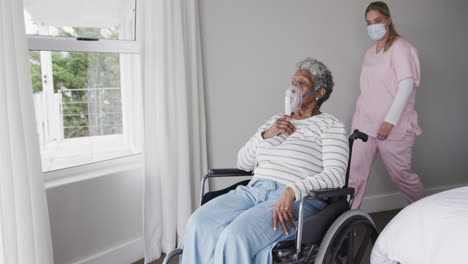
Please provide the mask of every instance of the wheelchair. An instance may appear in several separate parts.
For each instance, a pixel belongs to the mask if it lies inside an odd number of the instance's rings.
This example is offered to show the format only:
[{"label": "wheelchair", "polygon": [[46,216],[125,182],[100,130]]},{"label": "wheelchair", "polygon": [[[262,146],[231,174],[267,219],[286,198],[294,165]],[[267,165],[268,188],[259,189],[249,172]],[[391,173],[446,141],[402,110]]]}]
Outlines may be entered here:
[{"label": "wheelchair", "polygon": [[[310,263],[321,264],[352,264],[367,263],[370,258],[370,253],[378,235],[374,222],[368,214],[359,210],[351,210],[355,189],[348,187],[349,173],[353,144],[354,140],[360,139],[366,142],[369,136],[356,129],[349,138],[349,160],[344,187],[337,189],[325,189],[309,191],[307,196],[301,199],[300,203],[296,235],[294,239],[277,242],[272,251],[274,264],[306,264]],[[205,193],[205,183],[209,178],[248,176],[253,176],[252,172],[235,169],[212,169],[201,179],[200,206],[218,196],[226,193],[240,185],[247,185],[250,180],[246,180],[224,189]],[[308,199],[321,199],[327,202],[327,206],[315,215],[304,217],[303,212],[304,202]],[[170,264],[173,259],[183,253],[183,249],[179,248],[168,253],[162,264]]]}]

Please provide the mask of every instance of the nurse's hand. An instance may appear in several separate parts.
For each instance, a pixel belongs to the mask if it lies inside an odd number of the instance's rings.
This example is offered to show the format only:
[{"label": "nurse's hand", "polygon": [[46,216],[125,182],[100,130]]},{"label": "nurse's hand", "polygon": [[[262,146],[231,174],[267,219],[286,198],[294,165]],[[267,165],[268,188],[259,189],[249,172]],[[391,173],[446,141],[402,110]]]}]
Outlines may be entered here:
[{"label": "nurse's hand", "polygon": [[391,132],[393,127],[393,124],[387,122],[383,122],[380,127],[377,133],[377,139],[382,141],[387,139]]},{"label": "nurse's hand", "polygon": [[290,135],[295,132],[295,128],[293,124],[291,123],[292,117],[287,115],[285,115],[280,118],[276,120],[276,121],[272,126],[262,133],[262,138],[267,139],[273,137],[279,134],[285,134]]},{"label": "nurse's hand", "polygon": [[287,187],[275,205],[267,208],[274,209],[273,216],[273,229],[276,231],[278,227],[278,219],[282,228],[286,235],[290,235],[289,234],[287,226],[288,225],[295,230],[295,226],[291,220],[297,221],[297,217],[293,214],[293,207],[295,200],[295,195],[293,190],[289,187]]}]

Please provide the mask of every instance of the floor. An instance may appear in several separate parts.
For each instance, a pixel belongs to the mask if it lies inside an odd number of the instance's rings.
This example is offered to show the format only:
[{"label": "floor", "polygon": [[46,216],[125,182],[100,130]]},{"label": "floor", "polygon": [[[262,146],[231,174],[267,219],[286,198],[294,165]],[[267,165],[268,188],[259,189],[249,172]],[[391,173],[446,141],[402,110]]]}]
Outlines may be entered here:
[{"label": "floor", "polygon": [[[400,210],[401,209],[397,209],[397,210],[384,211],[370,214],[374,221],[378,231],[381,232],[383,229],[390,221]],[[150,263],[151,264],[162,264],[164,257],[164,255],[159,259]],[[144,264],[143,260],[141,260],[134,263],[132,264]],[[173,263],[177,263],[177,261],[174,262],[170,261]]]}]

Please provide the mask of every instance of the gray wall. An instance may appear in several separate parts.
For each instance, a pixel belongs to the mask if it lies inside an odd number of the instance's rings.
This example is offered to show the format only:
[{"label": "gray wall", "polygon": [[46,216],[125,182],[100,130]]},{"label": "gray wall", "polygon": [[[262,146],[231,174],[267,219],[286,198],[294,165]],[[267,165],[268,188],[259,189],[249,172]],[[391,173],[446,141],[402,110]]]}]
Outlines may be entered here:
[{"label": "gray wall", "polygon": [[[352,1],[346,0],[324,1],[298,0],[291,1],[277,0],[201,0],[201,21],[205,74],[209,153],[209,167],[234,167],[237,152],[261,124],[274,113],[283,112],[283,96],[294,70],[295,63],[306,56],[313,56],[323,61],[333,71],[336,87],[330,101],[324,104],[322,110],[335,114],[349,126],[355,107],[355,101],[358,95],[360,67],[364,53],[373,43],[367,35],[363,12],[369,1]],[[439,1],[435,0],[389,0],[389,5],[397,31],[419,49],[422,71],[422,81],[417,94],[417,108],[424,133],[417,140],[414,153],[413,166],[431,192],[468,182],[465,172],[468,167],[465,157],[468,153],[468,145],[464,139],[468,132],[466,99],[468,94],[465,80],[468,73],[468,54],[465,50],[468,45],[468,3],[464,0]],[[397,190],[389,180],[380,160],[376,162],[367,191],[368,196],[382,197],[386,195],[399,197]],[[389,208],[381,203],[382,209]]]}]

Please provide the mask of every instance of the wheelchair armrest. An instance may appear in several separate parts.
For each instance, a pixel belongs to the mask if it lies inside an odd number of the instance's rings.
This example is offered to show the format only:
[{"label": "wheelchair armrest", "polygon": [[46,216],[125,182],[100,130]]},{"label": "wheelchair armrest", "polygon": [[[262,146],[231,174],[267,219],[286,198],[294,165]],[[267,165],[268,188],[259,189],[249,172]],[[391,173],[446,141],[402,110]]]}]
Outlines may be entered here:
[{"label": "wheelchair armrest", "polygon": [[308,193],[311,198],[320,199],[332,198],[335,197],[346,196],[350,195],[353,196],[355,191],[354,188],[352,188],[346,187],[348,188],[330,189],[324,189],[309,191]]},{"label": "wheelchair armrest", "polygon": [[200,194],[200,205],[204,204],[203,203],[203,196],[205,192],[205,183],[207,179],[214,177],[228,177],[249,176],[253,176],[253,171],[246,171],[234,168],[225,168],[221,169],[210,169],[206,175],[204,175],[201,181]]},{"label": "wheelchair armrest", "polygon": [[252,176],[254,172],[250,171],[246,171],[234,168],[224,168],[222,169],[210,169],[206,177],[225,177],[244,176]]}]

